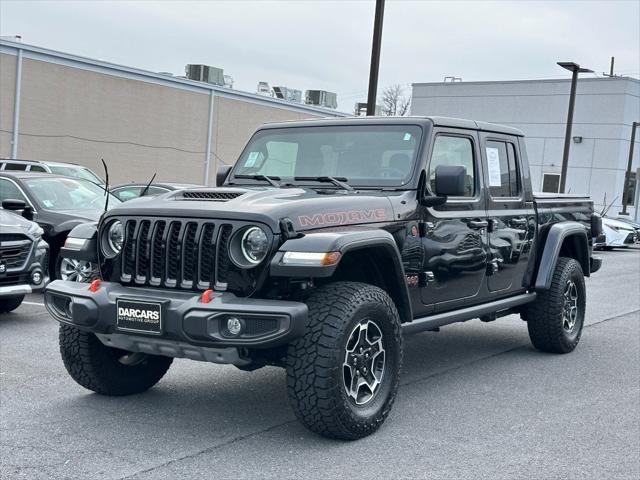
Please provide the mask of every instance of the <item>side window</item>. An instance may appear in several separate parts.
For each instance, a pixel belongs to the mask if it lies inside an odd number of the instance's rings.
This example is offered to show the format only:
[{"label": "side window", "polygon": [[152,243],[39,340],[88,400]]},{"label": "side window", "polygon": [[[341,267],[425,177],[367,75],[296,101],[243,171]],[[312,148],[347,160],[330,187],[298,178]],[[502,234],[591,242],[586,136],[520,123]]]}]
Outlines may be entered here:
[{"label": "side window", "polygon": [[136,198],[139,196],[143,187],[135,186],[137,187],[128,187],[111,191],[115,196],[123,202],[131,199]]},{"label": "side window", "polygon": [[26,171],[28,164],[12,163],[6,162],[4,170],[7,171]]},{"label": "side window", "polygon": [[14,183],[6,179],[0,179],[0,202],[8,199],[21,200],[27,202],[27,200],[18,188]]},{"label": "side window", "polygon": [[46,173],[47,172],[45,168],[41,166],[35,165],[31,165],[29,171],[34,172],[42,172]]},{"label": "side window", "polygon": [[506,197],[515,197],[519,196],[520,190],[520,186],[515,148],[512,143],[496,141],[486,141],[486,153],[489,182],[490,195],[495,198]]},{"label": "side window", "polygon": [[428,173],[428,180],[431,190],[435,192],[435,170],[438,165],[455,166],[463,166],[466,170],[465,193],[464,197],[473,197],[475,194],[475,181],[476,175],[472,141],[470,138],[464,137],[442,135],[438,135],[435,140]]}]

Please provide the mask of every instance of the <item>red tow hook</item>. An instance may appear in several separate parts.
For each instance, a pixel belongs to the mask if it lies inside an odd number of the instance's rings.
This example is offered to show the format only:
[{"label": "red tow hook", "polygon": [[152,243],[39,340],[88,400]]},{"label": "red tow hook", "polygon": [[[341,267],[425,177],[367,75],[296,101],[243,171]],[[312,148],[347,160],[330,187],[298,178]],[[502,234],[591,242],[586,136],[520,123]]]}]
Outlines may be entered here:
[{"label": "red tow hook", "polygon": [[91,292],[95,293],[98,289],[101,284],[101,280],[99,279],[94,279],[90,284],[88,288]]},{"label": "red tow hook", "polygon": [[201,295],[200,299],[201,303],[208,303],[213,299],[213,295],[214,291],[211,289],[206,289]]}]

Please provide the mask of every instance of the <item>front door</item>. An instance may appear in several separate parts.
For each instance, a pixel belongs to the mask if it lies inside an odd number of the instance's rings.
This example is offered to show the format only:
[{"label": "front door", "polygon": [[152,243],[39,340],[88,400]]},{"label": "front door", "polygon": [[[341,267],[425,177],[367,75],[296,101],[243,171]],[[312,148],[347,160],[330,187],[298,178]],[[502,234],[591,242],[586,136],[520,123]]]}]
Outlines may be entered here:
[{"label": "front door", "polygon": [[535,230],[535,214],[532,201],[524,196],[523,179],[518,141],[517,137],[487,133],[481,133],[483,164],[488,195],[487,204],[489,227],[489,259],[487,286],[491,293],[511,293],[524,289],[522,282],[527,266]]},{"label": "front door", "polygon": [[458,197],[450,197],[445,204],[435,207],[423,207],[424,231],[423,243],[425,253],[423,266],[425,279],[422,295],[423,304],[435,306],[437,312],[456,307],[460,303],[468,303],[470,298],[478,297],[483,286],[487,264],[487,230],[486,207],[477,135],[475,131],[467,131],[456,129],[436,129],[427,174],[427,183],[426,188],[430,194],[434,192],[435,168],[439,165],[464,166],[467,172],[466,189],[464,196]]}]

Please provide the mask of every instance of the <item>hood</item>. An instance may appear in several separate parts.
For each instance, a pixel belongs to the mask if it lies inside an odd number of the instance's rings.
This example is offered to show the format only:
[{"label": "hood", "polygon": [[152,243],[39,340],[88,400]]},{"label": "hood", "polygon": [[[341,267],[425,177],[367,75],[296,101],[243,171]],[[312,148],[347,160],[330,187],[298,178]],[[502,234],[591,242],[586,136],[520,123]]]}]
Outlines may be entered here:
[{"label": "hood", "polygon": [[104,210],[93,209],[89,209],[75,210],[68,209],[70,210],[48,210],[48,213],[52,216],[56,216],[62,219],[74,219],[90,221],[98,221]]},{"label": "hood", "polygon": [[37,228],[37,224],[24,218],[18,214],[5,210],[0,209],[0,231],[3,233],[27,233],[31,230]]},{"label": "hood", "polygon": [[280,219],[289,219],[296,231],[301,231],[328,227],[393,221],[394,212],[388,196],[391,192],[377,191],[361,191],[349,192],[345,190],[317,189],[300,187],[288,188],[257,187],[243,188],[220,187],[182,190],[153,197],[144,197],[126,202],[110,210],[106,216],[164,216],[239,220],[266,224],[276,233],[280,231]]},{"label": "hood", "polygon": [[603,224],[620,230],[627,230],[631,232],[634,231],[634,227],[631,225],[625,222],[610,218],[603,218],[602,220]]}]

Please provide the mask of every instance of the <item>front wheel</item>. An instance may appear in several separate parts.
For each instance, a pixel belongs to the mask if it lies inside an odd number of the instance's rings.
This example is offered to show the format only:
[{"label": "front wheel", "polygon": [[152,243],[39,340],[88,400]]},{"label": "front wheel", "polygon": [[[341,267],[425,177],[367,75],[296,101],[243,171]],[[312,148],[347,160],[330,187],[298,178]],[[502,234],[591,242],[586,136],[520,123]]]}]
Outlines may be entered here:
[{"label": "front wheel", "polygon": [[288,392],[291,405],[298,419],[309,429],[327,437],[352,440],[364,437],[376,431],[387,417],[396,396],[402,359],[402,341],[399,315],[393,302],[386,292],[374,286],[352,282],[338,282],[317,289],[308,299],[309,319],[306,333],[289,346],[286,363]]},{"label": "front wheel", "polygon": [[126,351],[105,346],[93,333],[83,331],[69,325],[61,325],[59,331],[60,352],[65,366],[69,374],[77,383],[86,388],[100,394],[112,396],[121,396],[144,392],[157,383],[166,373],[174,358]]},{"label": "front wheel", "polygon": [[523,316],[527,322],[529,335],[534,346],[541,351],[556,353],[568,353],[574,350],[580,340],[584,322],[586,302],[586,292],[583,272],[579,262],[572,258],[560,257],[555,268],[550,289],[539,294],[536,300],[527,306]]}]

